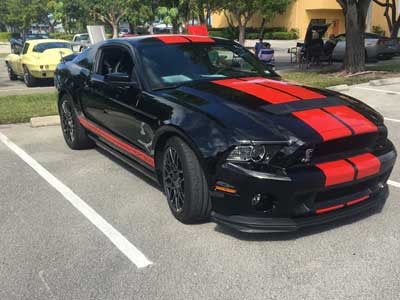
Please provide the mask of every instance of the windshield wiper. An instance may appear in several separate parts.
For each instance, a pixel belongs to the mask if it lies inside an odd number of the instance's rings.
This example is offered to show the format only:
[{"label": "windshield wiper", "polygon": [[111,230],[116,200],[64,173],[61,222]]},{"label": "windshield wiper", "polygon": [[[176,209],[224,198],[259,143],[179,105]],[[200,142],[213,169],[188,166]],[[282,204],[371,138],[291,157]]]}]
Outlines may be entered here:
[{"label": "windshield wiper", "polygon": [[171,89],[176,89],[180,87],[186,83],[180,83],[182,84],[170,85],[167,86],[156,88],[151,89],[154,91],[164,90]]}]

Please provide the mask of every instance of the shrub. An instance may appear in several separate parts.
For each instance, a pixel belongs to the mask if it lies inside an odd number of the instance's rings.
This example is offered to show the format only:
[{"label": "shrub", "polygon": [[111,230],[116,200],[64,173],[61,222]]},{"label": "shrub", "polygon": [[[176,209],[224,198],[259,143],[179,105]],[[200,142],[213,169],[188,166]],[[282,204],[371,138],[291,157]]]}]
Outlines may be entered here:
[{"label": "shrub", "polygon": [[288,40],[295,39],[297,38],[297,34],[294,32],[273,32],[272,35],[271,39],[280,40]]},{"label": "shrub", "polygon": [[382,27],[378,26],[372,26],[372,33],[379,34],[377,35],[385,36],[386,32],[385,31]]},{"label": "shrub", "polygon": [[10,32],[0,32],[0,41],[8,41],[12,38],[14,34]]},{"label": "shrub", "polygon": [[48,35],[50,36],[49,37],[53,39],[60,39],[70,41],[72,41],[74,34],[62,33],[52,33]]}]

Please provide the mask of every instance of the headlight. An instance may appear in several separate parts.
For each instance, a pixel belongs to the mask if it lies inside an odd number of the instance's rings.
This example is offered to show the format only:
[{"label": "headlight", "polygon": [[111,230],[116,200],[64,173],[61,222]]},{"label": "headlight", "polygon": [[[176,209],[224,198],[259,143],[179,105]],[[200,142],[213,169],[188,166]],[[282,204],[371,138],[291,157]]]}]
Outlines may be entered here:
[{"label": "headlight", "polygon": [[279,151],[283,147],[280,145],[248,145],[244,146],[236,146],[227,157],[227,160],[232,161],[249,162],[247,161],[260,162],[269,162]]}]

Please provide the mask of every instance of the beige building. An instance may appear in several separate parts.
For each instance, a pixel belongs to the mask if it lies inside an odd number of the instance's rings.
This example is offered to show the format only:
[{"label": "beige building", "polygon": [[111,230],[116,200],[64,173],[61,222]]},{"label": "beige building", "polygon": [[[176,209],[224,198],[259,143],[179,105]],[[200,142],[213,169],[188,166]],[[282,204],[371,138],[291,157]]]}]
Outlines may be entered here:
[{"label": "beige building", "polygon": [[[300,38],[304,37],[308,25],[311,21],[317,23],[331,23],[331,25],[328,34],[332,33],[337,34],[341,33],[345,31],[345,19],[341,8],[336,0],[296,0],[287,10],[283,15],[279,15],[272,20],[268,22],[267,27],[284,27],[288,29],[298,29]],[[389,34],[385,17],[383,15],[385,9],[374,3],[372,3],[367,18],[367,31],[371,31],[373,26],[379,26],[386,31],[386,35]],[[227,27],[228,25],[224,13],[220,12],[212,15],[211,21],[212,27],[216,28]],[[251,20],[248,25],[250,27],[259,27],[262,21],[261,17],[256,15]]]}]

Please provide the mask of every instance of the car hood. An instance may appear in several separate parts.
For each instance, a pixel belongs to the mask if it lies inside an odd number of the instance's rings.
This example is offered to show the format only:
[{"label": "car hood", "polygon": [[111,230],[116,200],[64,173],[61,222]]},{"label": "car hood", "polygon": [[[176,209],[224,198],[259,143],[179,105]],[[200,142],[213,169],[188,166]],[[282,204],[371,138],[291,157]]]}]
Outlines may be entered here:
[{"label": "car hood", "polygon": [[156,92],[161,96],[185,106],[203,113],[224,126],[230,129],[235,139],[250,141],[277,141],[300,140],[304,142],[320,142],[360,134],[377,131],[382,122],[382,117],[375,111],[360,101],[331,91],[301,86],[280,81],[257,77],[231,79],[221,79],[184,84],[174,89],[163,90]]}]

